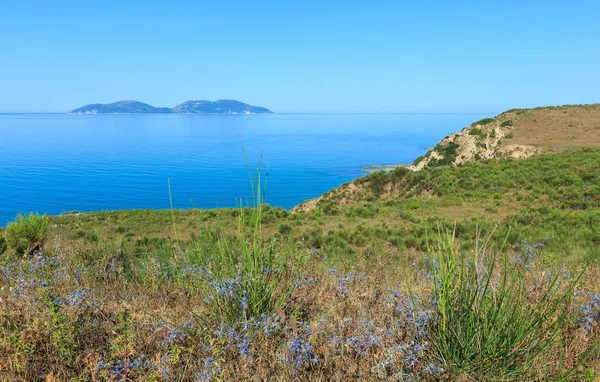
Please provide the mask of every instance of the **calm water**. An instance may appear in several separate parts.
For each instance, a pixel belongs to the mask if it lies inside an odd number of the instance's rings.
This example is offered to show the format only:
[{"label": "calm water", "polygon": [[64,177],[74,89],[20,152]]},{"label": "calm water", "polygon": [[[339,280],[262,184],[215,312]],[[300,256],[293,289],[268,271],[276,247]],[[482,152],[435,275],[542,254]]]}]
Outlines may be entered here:
[{"label": "calm water", "polygon": [[174,206],[184,208],[195,206],[199,208],[234,206],[239,198],[247,199],[251,193],[244,158],[239,139],[243,138],[250,162],[255,167],[263,151],[263,167],[270,166],[266,201],[272,205],[288,208],[362,175],[361,166],[373,164],[409,163],[446,135],[459,129],[484,116],[469,114],[456,115],[428,114],[287,114],[246,116],[120,115],[0,114],[0,226],[12,220],[18,212],[34,211],[55,214],[73,210],[84,211],[169,207],[168,182],[170,177]]}]

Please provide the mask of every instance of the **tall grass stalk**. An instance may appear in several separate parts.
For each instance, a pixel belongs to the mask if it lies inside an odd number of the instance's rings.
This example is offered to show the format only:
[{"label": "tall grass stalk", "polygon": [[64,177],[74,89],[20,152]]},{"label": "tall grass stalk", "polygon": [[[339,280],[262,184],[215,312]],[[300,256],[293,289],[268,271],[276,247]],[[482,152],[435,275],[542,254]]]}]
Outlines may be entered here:
[{"label": "tall grass stalk", "polygon": [[237,218],[237,228],[233,238],[225,236],[224,231],[212,230],[205,224],[203,236],[204,247],[196,249],[201,263],[205,268],[207,282],[204,289],[208,309],[214,316],[233,324],[252,318],[272,314],[275,310],[284,308],[293,288],[295,270],[299,264],[292,264],[291,259],[294,249],[281,244],[273,238],[265,240],[262,230],[262,217],[264,206],[264,191],[268,172],[263,183],[261,171],[262,154],[255,174],[252,173],[244,147],[242,142],[242,148],[248,169],[252,194],[252,206],[245,207],[242,200],[238,201],[238,207],[235,211]]},{"label": "tall grass stalk", "polygon": [[172,221],[175,240],[178,241],[176,225],[175,218],[174,210],[173,205],[173,201],[172,197],[171,188],[170,177],[168,180],[168,189],[170,205]]}]

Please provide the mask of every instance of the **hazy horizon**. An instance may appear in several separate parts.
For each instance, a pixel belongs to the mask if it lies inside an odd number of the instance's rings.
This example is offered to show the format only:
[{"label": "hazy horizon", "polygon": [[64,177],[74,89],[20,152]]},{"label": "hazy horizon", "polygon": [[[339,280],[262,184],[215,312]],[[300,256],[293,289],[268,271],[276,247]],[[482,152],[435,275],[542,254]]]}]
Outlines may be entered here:
[{"label": "hazy horizon", "polygon": [[[334,111],[310,112],[311,111],[303,112],[300,111],[296,112],[280,112],[274,111],[274,114],[286,115],[301,114],[359,114],[364,114],[366,115],[371,114],[375,115],[396,114],[408,114],[406,115],[415,114],[415,115],[422,114],[426,115],[429,114],[446,114],[450,115],[454,114],[459,115],[472,115],[501,113],[498,111],[466,112],[459,111],[455,112],[430,112],[426,111],[418,112],[371,112],[349,111],[342,111],[338,112]],[[0,114],[8,115],[11,114],[70,114],[70,111],[48,111],[44,112],[32,111],[25,111],[21,112],[0,112]],[[168,114],[160,114],[163,115],[190,116],[209,116],[215,114],[184,114],[170,113]],[[153,113],[123,113],[126,115],[156,115]],[[78,115],[114,115],[110,113],[106,114],[101,113],[97,114],[87,114],[83,113]],[[221,116],[226,116],[230,114],[224,114]],[[254,105],[258,107],[263,105]],[[236,116],[234,113],[230,116]]]}]

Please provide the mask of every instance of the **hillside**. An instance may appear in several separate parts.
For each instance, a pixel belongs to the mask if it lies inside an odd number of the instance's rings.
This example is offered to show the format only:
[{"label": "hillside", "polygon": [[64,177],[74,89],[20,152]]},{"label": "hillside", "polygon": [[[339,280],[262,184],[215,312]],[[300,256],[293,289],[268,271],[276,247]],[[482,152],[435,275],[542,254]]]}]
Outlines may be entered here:
[{"label": "hillside", "polygon": [[273,112],[263,107],[249,105],[239,101],[231,100],[218,100],[216,101],[188,101],[176,106],[172,108],[162,107],[156,107],[137,101],[121,101],[109,104],[91,104],[72,110],[70,114],[140,114],[163,113],[190,114],[271,114]]},{"label": "hillside", "polygon": [[592,105],[570,105],[529,109],[515,109],[509,110],[493,118],[488,118],[478,121],[458,132],[450,135],[442,140],[430,151],[422,157],[416,159],[412,167],[413,170],[445,165],[457,165],[474,160],[510,157],[519,159],[546,152],[554,152],[581,147],[600,146],[600,104]]},{"label": "hillside", "polygon": [[[503,158],[522,159],[545,153],[554,153],[580,148],[600,146],[600,104],[572,105],[541,107],[530,109],[511,109],[493,118],[486,118],[476,122],[456,133],[451,134],[443,139],[432,149],[423,156],[417,158],[411,166],[402,167],[414,171],[420,171],[424,169],[449,166],[458,166],[477,161]],[[329,192],[320,197],[306,201],[295,207],[293,211],[312,211],[319,205],[327,202]],[[350,190],[361,193],[363,182],[369,182],[369,176],[330,191],[334,194]],[[384,185],[385,190],[392,186]],[[400,169],[395,172],[404,171]]]}]

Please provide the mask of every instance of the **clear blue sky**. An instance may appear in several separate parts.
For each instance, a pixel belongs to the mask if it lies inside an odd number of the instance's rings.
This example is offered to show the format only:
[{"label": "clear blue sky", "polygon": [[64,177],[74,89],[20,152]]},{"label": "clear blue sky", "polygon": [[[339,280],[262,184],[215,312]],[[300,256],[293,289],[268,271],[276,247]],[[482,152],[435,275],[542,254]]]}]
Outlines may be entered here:
[{"label": "clear blue sky", "polygon": [[84,104],[133,99],[159,106],[172,106],[189,99],[236,99],[282,112],[499,112],[508,108],[555,104],[600,102],[600,1],[507,0],[503,1],[326,1],[114,1],[62,1],[0,0],[0,112],[64,112]]}]

